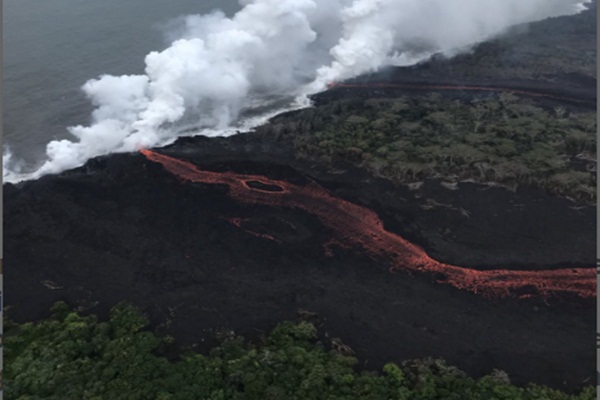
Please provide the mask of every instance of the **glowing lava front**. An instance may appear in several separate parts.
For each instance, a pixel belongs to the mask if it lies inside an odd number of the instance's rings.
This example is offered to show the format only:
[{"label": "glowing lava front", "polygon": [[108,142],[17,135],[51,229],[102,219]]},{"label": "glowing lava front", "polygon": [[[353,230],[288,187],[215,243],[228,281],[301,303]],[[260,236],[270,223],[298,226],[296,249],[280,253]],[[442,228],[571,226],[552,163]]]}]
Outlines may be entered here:
[{"label": "glowing lava front", "polygon": [[363,207],[336,197],[315,183],[311,183],[301,186],[265,177],[227,172],[214,172],[201,170],[191,163],[148,150],[140,150],[149,160],[162,164],[166,170],[184,181],[211,184],[225,184],[229,186],[229,197],[241,203],[254,204],[301,209],[318,217],[324,225],[331,230],[335,240],[346,245],[361,247],[374,257],[382,257],[389,260],[393,265],[391,270],[429,274],[439,282],[490,297],[530,297],[534,295],[548,297],[562,293],[574,294],[584,298],[594,297],[596,293],[596,274],[593,268],[575,268],[537,271],[493,270],[482,271],[441,263],[429,257],[424,250],[399,236],[384,229],[382,222],[375,212]]}]

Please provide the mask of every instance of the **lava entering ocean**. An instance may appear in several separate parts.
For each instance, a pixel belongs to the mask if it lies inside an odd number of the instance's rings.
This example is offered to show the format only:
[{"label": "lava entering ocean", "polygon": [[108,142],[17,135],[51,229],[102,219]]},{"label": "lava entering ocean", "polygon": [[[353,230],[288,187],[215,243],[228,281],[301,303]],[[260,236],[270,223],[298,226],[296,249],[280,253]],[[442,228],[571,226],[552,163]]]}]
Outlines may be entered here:
[{"label": "lava entering ocean", "polygon": [[400,271],[427,274],[431,276],[439,283],[447,284],[489,297],[514,297],[525,298],[537,295],[545,298],[565,293],[587,298],[596,296],[596,272],[590,268],[573,268],[535,271],[498,269],[482,271],[441,263],[429,257],[423,249],[399,236],[384,229],[383,223],[376,213],[366,208],[336,197],[320,186],[312,182],[302,186],[261,176],[241,174],[230,172],[214,172],[202,170],[191,163],[149,150],[141,150],[142,154],[151,161],[162,164],[165,169],[184,181],[199,183],[228,185],[230,198],[242,203],[301,209],[318,217],[325,226],[331,230],[335,240],[346,245],[361,247],[373,256],[383,257],[392,263],[391,271]]}]

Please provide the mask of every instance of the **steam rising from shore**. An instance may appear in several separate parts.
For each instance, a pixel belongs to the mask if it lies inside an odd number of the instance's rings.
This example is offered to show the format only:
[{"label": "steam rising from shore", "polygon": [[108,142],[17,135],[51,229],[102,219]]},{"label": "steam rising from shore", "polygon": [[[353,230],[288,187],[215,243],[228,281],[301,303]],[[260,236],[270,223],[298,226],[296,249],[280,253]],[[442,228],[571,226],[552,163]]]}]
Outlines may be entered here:
[{"label": "steam rising from shore", "polygon": [[[451,55],[504,30],[510,25],[578,12],[584,9],[580,0],[334,0],[240,0],[242,9],[229,19],[220,10],[206,15],[191,15],[182,19],[177,39],[165,50],[148,54],[145,59],[145,75],[104,76],[85,82],[82,89],[95,107],[89,126],[75,126],[67,128],[75,140],[55,140],[46,145],[47,161],[33,173],[21,173],[7,147],[4,151],[4,182],[16,182],[80,166],[92,157],[115,152],[127,152],[170,143],[193,127],[194,134],[215,135],[233,134],[238,129],[249,129],[265,121],[268,116],[284,110],[309,106],[306,95],[324,90],[328,82],[346,79],[389,65],[411,65],[439,51]],[[269,109],[268,113],[250,118],[248,112],[258,106]]]}]

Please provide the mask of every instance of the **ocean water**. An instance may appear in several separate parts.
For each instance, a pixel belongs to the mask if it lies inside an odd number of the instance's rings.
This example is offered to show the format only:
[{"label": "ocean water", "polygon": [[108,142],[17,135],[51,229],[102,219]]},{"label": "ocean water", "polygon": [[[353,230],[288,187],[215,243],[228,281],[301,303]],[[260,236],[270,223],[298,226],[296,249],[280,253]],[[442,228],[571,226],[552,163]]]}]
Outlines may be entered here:
[{"label": "ocean water", "polygon": [[140,74],[144,72],[144,57],[151,51],[165,49],[171,42],[169,32],[173,30],[178,17],[191,14],[204,14],[219,8],[227,15],[233,15],[241,6],[234,0],[3,0],[3,145],[8,147],[14,158],[23,162],[26,169],[35,169],[45,158],[46,143],[54,139],[73,139],[66,127],[80,124],[89,125],[93,106],[79,88],[88,80],[104,74],[120,75],[127,74]]}]

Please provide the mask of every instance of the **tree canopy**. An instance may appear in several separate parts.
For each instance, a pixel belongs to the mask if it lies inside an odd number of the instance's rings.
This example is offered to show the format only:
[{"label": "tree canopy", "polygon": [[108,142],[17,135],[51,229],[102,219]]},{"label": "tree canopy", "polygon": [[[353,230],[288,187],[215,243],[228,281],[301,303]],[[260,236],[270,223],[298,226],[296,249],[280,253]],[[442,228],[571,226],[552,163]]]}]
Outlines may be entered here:
[{"label": "tree canopy", "polygon": [[221,343],[207,354],[199,354],[190,350],[182,352],[176,361],[170,361],[160,352],[160,344],[174,340],[168,336],[159,338],[148,330],[149,322],[135,307],[121,303],[113,308],[108,321],[99,321],[96,316],[83,316],[72,311],[63,303],[57,303],[52,309],[52,317],[35,323],[18,324],[5,320],[5,393],[8,399],[30,400],[51,399],[148,399],[173,400],[202,399],[213,400],[236,399],[416,399],[457,399],[465,400],[518,399],[585,400],[595,398],[595,389],[591,386],[575,396],[537,385],[522,388],[511,385],[505,373],[498,371],[477,380],[440,360],[429,359],[408,361],[400,365],[389,363],[380,371],[357,371],[357,359],[334,349],[328,349],[319,341],[316,327],[307,321],[281,323],[261,342],[253,343],[234,335],[223,336]]}]

